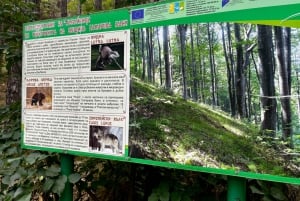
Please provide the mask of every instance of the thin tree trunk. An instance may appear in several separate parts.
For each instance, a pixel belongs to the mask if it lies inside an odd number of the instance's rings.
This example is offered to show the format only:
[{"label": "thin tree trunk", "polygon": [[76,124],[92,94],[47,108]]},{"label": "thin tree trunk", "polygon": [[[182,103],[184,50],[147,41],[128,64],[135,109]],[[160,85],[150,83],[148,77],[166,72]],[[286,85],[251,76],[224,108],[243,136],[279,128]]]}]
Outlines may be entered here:
[{"label": "thin tree trunk", "polygon": [[204,83],[203,78],[203,71],[202,58],[200,42],[200,24],[197,25],[196,34],[197,50],[198,54],[199,68],[199,77],[197,85],[199,86],[199,92],[200,102],[204,102],[204,94],[203,92],[204,90],[203,81]]},{"label": "thin tree trunk", "polygon": [[288,44],[289,39],[285,38],[289,36],[288,35],[282,27],[275,27],[274,29],[276,46],[277,58],[278,67],[279,73],[279,92],[281,97],[280,99],[281,103],[282,127],[282,135],[283,139],[287,140],[287,138],[291,137],[292,133],[292,124],[291,126],[292,120],[291,112],[290,95],[290,91],[291,91],[290,87],[289,78],[291,77],[290,74],[289,60],[290,55],[288,49],[289,49],[291,44],[290,43]]},{"label": "thin tree trunk", "polygon": [[152,76],[151,71],[150,56],[150,52],[149,45],[150,47],[149,40],[149,28],[146,28],[146,41],[145,45],[146,51],[146,59],[147,63],[146,61],[147,66],[146,64],[147,72],[147,81],[150,82],[151,82],[151,74]]},{"label": "thin tree trunk", "polygon": [[[227,76],[228,92],[229,96],[230,106],[231,116],[232,116],[236,115],[233,112],[233,108],[235,108],[234,102],[233,100],[234,98],[232,92],[232,75],[231,71],[232,67],[230,65],[228,53],[230,51],[226,50],[229,49],[228,45],[226,45],[225,34],[224,27],[222,23],[221,22],[222,39],[223,47],[225,62],[226,62]],[[231,34],[229,33],[228,33],[226,34]],[[228,43],[229,45],[229,42]]]},{"label": "thin tree trunk", "polygon": [[[250,103],[249,104],[250,98],[250,94],[246,92],[250,92],[248,91],[251,89],[246,87],[250,86],[250,79],[247,80],[247,73],[248,73],[247,69],[250,68],[250,56],[253,50],[257,44],[255,43],[252,44],[248,42],[244,46],[244,57],[243,68],[245,73],[244,77],[245,75],[245,100],[244,104],[245,110],[245,117],[249,117],[249,114],[250,108],[248,107]],[[250,41],[250,35],[252,31],[253,25],[249,24],[251,25],[245,25],[244,27],[245,37],[244,41]],[[248,99],[246,98],[247,96],[248,98]],[[251,72],[250,70],[249,73]],[[248,104],[247,102],[248,100]],[[250,77],[250,74],[249,75]]]},{"label": "thin tree trunk", "polygon": [[136,43],[137,39],[136,41],[136,30],[134,29],[132,30],[133,44],[133,50],[134,64],[134,72],[137,73],[137,47],[138,45]]},{"label": "thin tree trunk", "polygon": [[172,87],[172,83],[171,70],[169,56],[170,55],[169,50],[169,30],[168,26],[164,26],[163,29],[163,51],[164,55],[165,71],[165,86],[167,90],[170,90]]},{"label": "thin tree trunk", "polygon": [[190,29],[191,45],[191,54],[192,70],[193,86],[192,93],[192,97],[194,101],[198,101],[198,75],[196,69],[195,53],[194,46],[193,28],[193,27],[194,26],[190,25]]},{"label": "thin tree trunk", "polygon": [[297,101],[298,120],[300,125],[300,117],[299,119],[300,115],[300,78],[299,80],[300,73],[299,68],[297,71],[296,69],[296,73],[297,87],[297,91],[296,89],[297,93],[297,98],[298,96]]},{"label": "thin tree trunk", "polygon": [[81,15],[82,11],[82,7],[81,0],[78,0],[78,15]]},{"label": "thin tree trunk", "polygon": [[236,104],[236,88],[235,81],[236,83],[235,72],[235,68],[234,56],[233,52],[232,43],[231,32],[230,23],[226,23],[227,34],[228,42],[228,50],[230,66],[230,70],[231,76],[230,74],[231,80],[231,85],[230,83],[231,88],[232,98],[233,96],[231,106],[232,106],[231,111],[232,116],[236,116],[236,109],[237,111]]},{"label": "thin tree trunk", "polygon": [[14,61],[14,62],[10,67],[10,68],[8,72],[7,88],[6,95],[6,104],[9,105],[15,102],[17,102],[21,100],[21,85],[22,81],[21,77],[22,71],[22,66],[21,61]]},{"label": "thin tree trunk", "polygon": [[155,72],[156,72],[154,61],[154,44],[153,40],[154,34],[154,28],[150,28],[150,42],[149,40],[150,46],[150,60],[152,76],[152,83],[154,84],[156,80]]},{"label": "thin tree trunk", "polygon": [[61,6],[60,4],[61,8],[61,17],[67,17],[68,16],[67,7],[68,0],[61,0]]},{"label": "thin tree trunk", "polygon": [[153,56],[153,51],[152,34],[152,28],[146,28],[146,41],[147,57],[147,71],[148,81],[154,83],[154,76]]},{"label": "thin tree trunk", "polygon": [[94,0],[94,4],[95,10],[102,10],[103,9],[102,6],[102,0]]},{"label": "thin tree trunk", "polygon": [[216,106],[217,104],[216,90],[215,77],[215,72],[213,52],[213,43],[212,41],[213,39],[211,35],[212,34],[210,29],[210,25],[211,24],[207,23],[207,30],[208,38],[209,52],[210,70],[211,76],[210,74],[211,82],[211,89],[212,101],[212,105]]},{"label": "thin tree trunk", "polygon": [[187,98],[187,81],[186,66],[186,37],[187,25],[178,25],[177,27],[179,34],[180,43],[181,57],[181,68],[182,78],[183,90],[182,94],[184,99],[186,100]]},{"label": "thin tree trunk", "polygon": [[142,80],[145,80],[146,76],[146,64],[145,49],[145,41],[144,34],[144,30],[142,27],[141,32],[141,43],[142,59]]},{"label": "thin tree trunk", "polygon": [[162,67],[161,52],[161,47],[159,35],[159,30],[157,26],[156,31],[157,36],[158,52],[159,65],[160,79],[160,83],[161,87],[163,84],[162,71]]}]

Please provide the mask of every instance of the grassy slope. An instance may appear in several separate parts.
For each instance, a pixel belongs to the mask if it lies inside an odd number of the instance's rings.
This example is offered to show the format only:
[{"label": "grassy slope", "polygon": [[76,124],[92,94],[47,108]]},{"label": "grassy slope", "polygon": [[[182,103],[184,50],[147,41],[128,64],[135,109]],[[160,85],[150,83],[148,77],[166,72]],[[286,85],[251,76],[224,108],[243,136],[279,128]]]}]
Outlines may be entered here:
[{"label": "grassy slope", "polygon": [[272,148],[269,144],[259,140],[259,130],[250,124],[247,124],[232,118],[221,112],[209,108],[209,107],[184,100],[179,97],[169,95],[161,90],[136,80],[133,83],[131,99],[131,110],[130,117],[131,121],[130,134],[130,144],[137,148],[132,154],[133,156],[163,161],[171,161],[185,164],[198,165],[208,167],[232,169],[271,174],[282,175],[299,174],[299,172],[291,171],[286,167],[286,161],[280,156],[279,152]]}]

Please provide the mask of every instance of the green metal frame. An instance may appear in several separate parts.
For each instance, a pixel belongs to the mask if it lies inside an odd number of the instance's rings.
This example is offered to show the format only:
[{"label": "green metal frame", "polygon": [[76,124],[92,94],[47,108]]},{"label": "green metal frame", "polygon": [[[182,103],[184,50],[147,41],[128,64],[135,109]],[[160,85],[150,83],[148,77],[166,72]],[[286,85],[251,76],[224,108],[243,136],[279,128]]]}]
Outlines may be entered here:
[{"label": "green metal frame", "polygon": [[[150,4],[137,6],[110,11],[66,18],[48,20],[28,23],[24,24],[23,38],[25,42],[31,40],[43,38],[67,36],[79,34],[84,34],[141,28],[177,24],[207,22],[229,22],[252,23],[296,27],[300,27],[300,14],[299,16],[300,5],[299,0],[280,0],[276,1],[262,0],[255,4],[255,1],[245,1],[244,7],[240,6],[225,7],[217,12],[188,15],[187,13],[170,15],[166,14],[163,19],[151,19],[147,18],[142,22],[132,22],[131,17],[131,12],[135,10],[144,9],[150,9],[176,2],[182,2],[191,3],[191,0],[173,1],[175,0],[167,0]],[[28,149],[41,150],[61,153],[61,173],[67,177],[72,173],[74,164],[73,155],[93,157],[112,160],[164,167],[186,170],[190,170],[215,174],[228,175],[228,201],[245,201],[246,179],[256,179],[277,182],[287,183],[300,185],[300,179],[287,177],[249,172],[242,172],[234,170],[220,169],[185,165],[168,162],[155,161],[128,157],[128,146],[123,156],[113,156],[68,150],[56,149],[45,147],[29,146],[24,143],[24,137],[22,134],[22,147]],[[67,181],[65,190],[62,195],[61,201],[68,201],[72,200],[72,184]],[[111,25],[102,30],[92,30],[90,26],[102,24],[108,23]],[[69,32],[69,28],[81,26],[81,33],[73,33]],[[78,20],[82,20],[80,24],[67,23]],[[54,35],[46,35],[54,32]],[[42,35],[36,34],[41,32]],[[124,24],[121,26],[117,25]]]}]

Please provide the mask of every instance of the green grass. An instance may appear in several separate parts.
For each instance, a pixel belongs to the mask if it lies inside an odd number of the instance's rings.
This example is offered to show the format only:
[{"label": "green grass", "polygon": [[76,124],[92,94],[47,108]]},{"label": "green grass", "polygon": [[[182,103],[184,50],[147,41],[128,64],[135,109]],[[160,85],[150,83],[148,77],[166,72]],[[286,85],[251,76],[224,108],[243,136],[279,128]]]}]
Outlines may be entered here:
[{"label": "green grass", "polygon": [[135,145],[139,147],[145,158],[162,161],[172,161],[185,164],[196,165],[219,168],[233,169],[286,176],[292,174],[290,170],[284,166],[286,162],[275,149],[271,148],[268,143],[256,140],[260,133],[256,125],[240,121],[232,118],[224,112],[218,111],[204,105],[184,100],[180,97],[176,96],[171,96],[163,90],[144,83],[136,79],[133,83],[132,95],[130,100],[132,109],[130,118],[132,122],[136,122],[140,127],[136,128],[130,127],[130,138]]}]

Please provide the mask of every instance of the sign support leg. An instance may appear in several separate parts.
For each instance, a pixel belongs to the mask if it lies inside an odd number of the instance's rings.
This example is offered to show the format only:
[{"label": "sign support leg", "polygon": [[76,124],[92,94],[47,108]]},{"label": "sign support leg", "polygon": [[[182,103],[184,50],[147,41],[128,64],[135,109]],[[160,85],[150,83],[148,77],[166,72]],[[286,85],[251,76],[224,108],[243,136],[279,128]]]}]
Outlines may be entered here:
[{"label": "sign support leg", "polygon": [[227,197],[227,201],[246,201],[246,179],[244,178],[242,178],[230,176],[228,178],[228,186]]},{"label": "sign support leg", "polygon": [[[74,166],[74,160],[73,156],[66,154],[60,154],[61,168],[61,173],[67,177],[71,174],[72,174]],[[65,183],[65,188],[61,196],[59,201],[72,201],[73,199],[73,187],[72,183],[70,183],[67,179],[66,185]]]}]

